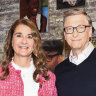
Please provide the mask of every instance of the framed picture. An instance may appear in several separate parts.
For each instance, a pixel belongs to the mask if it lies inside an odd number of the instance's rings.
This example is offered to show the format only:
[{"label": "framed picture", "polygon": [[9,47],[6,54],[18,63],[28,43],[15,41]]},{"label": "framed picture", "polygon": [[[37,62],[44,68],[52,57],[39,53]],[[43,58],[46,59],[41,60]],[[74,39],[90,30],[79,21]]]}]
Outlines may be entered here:
[{"label": "framed picture", "polygon": [[43,17],[44,15],[47,19],[47,20],[46,32],[48,32],[48,0],[42,0],[42,11]]},{"label": "framed picture", "polygon": [[57,0],[57,9],[70,8],[74,7],[85,6],[85,0]]},{"label": "framed picture", "polygon": [[44,33],[48,31],[48,0],[20,0],[20,18],[24,18],[32,20],[36,25],[38,29],[41,33]]}]

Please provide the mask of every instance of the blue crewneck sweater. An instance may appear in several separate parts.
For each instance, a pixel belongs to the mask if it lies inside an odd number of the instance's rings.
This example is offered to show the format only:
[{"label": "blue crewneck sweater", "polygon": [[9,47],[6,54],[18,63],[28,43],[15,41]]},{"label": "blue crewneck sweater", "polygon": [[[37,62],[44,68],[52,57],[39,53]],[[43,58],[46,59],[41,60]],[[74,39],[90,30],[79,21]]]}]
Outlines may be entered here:
[{"label": "blue crewneck sweater", "polygon": [[96,49],[94,49],[87,59],[83,61],[83,62],[78,65],[76,65],[70,62],[69,59],[70,58],[68,58],[58,65],[55,70],[56,80],[56,85],[58,92],[58,96],[96,96]]}]

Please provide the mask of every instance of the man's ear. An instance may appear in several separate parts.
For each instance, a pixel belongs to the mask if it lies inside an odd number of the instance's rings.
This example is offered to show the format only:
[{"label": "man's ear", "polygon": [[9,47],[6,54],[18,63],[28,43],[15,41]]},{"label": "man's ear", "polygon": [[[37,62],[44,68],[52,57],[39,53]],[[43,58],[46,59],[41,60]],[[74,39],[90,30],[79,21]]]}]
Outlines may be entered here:
[{"label": "man's ear", "polygon": [[89,27],[89,37],[93,37],[92,36],[94,29],[91,27],[93,26]]},{"label": "man's ear", "polygon": [[64,38],[66,41],[65,31],[64,33]]}]

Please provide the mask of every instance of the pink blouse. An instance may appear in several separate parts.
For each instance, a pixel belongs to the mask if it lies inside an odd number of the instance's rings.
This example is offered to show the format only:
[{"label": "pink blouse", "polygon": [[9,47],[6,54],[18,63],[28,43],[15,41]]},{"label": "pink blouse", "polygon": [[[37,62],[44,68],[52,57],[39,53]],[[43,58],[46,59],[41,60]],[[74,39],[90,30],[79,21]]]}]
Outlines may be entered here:
[{"label": "pink blouse", "polygon": [[[16,70],[12,65],[10,62],[8,65],[9,69],[9,73],[8,77],[4,80],[0,80],[0,96],[24,96],[24,86],[21,76],[21,71],[20,70]],[[40,77],[39,88],[38,92],[38,96],[57,96],[57,90],[55,84],[55,79],[56,81],[55,75],[51,72],[49,70],[47,74],[50,76],[50,79],[46,81],[44,79],[41,75]]]}]

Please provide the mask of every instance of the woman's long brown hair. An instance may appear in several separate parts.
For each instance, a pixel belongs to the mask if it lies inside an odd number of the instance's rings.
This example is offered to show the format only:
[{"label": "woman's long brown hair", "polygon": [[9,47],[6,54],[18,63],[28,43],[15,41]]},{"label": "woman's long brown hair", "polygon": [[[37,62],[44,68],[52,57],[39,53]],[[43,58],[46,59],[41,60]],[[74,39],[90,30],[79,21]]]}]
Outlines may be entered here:
[{"label": "woman's long brown hair", "polygon": [[49,79],[49,76],[47,76],[47,72],[48,70],[46,66],[45,67],[46,61],[46,57],[44,52],[42,48],[42,45],[40,36],[39,32],[37,28],[33,22],[27,19],[19,19],[15,21],[11,27],[8,33],[8,35],[5,41],[4,50],[4,58],[1,63],[2,69],[2,70],[4,73],[2,77],[0,77],[1,80],[7,79],[5,78],[9,75],[9,71],[8,64],[12,59],[12,58],[14,55],[14,51],[12,47],[12,40],[14,31],[18,25],[22,24],[27,26],[32,29],[32,35],[34,42],[34,49],[32,53],[32,56],[34,64],[36,68],[36,70],[34,72],[33,77],[36,82],[39,82],[38,74],[41,74],[45,79],[45,80]]}]

